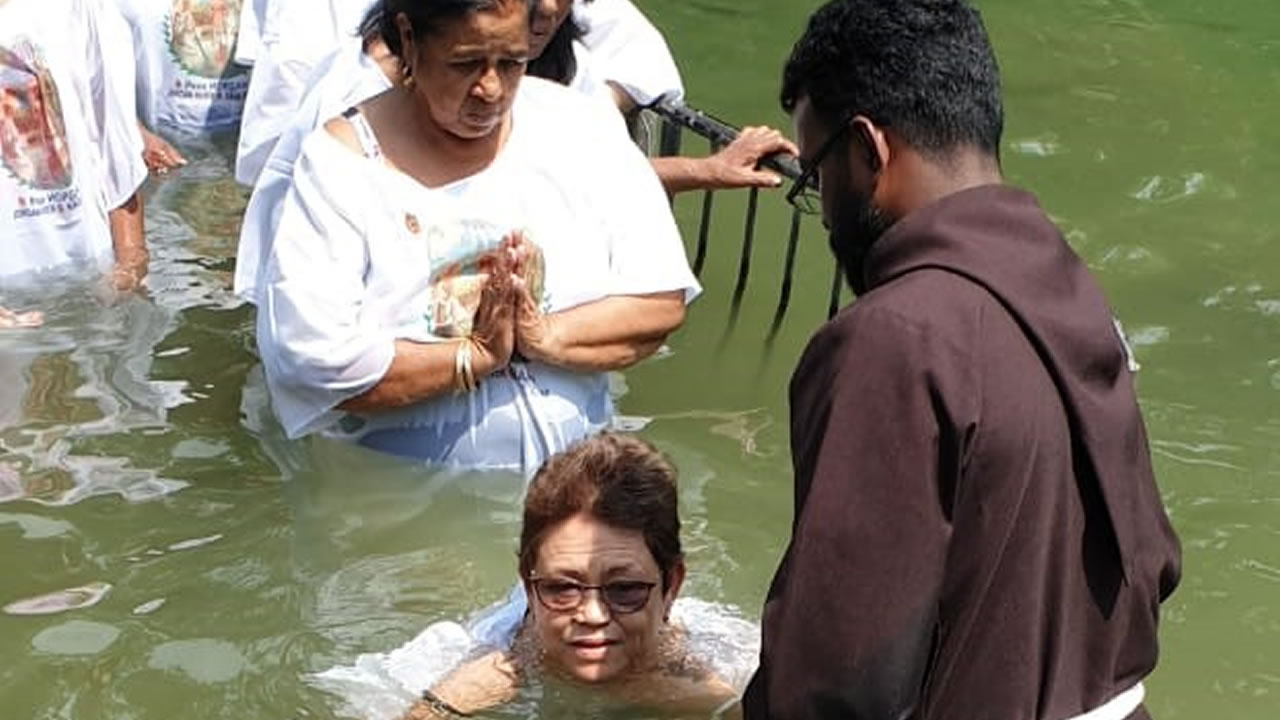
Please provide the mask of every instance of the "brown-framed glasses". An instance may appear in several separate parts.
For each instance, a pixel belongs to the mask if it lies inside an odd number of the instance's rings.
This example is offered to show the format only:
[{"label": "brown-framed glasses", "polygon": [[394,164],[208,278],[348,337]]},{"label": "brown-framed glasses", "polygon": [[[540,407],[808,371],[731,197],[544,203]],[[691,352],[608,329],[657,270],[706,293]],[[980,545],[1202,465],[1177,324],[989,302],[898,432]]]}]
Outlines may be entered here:
[{"label": "brown-framed glasses", "polygon": [[640,611],[648,604],[652,591],[658,584],[654,582],[626,580],[613,581],[600,585],[588,585],[565,579],[534,578],[529,581],[539,602],[546,608],[554,612],[572,612],[580,607],[588,592],[594,591],[613,614],[630,614]]},{"label": "brown-framed glasses", "polygon": [[821,212],[820,179],[817,171],[825,158],[854,123],[851,114],[822,144],[812,158],[802,162],[805,166],[802,172],[786,195],[786,199],[791,205],[804,214],[814,215]]}]

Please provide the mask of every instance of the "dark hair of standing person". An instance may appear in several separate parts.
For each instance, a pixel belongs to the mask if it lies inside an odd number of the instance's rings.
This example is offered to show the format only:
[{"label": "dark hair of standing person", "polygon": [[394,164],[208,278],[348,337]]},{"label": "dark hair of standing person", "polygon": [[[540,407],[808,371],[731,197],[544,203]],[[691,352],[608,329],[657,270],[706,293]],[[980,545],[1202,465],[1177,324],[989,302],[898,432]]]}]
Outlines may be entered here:
[{"label": "dark hair of standing person", "polygon": [[379,36],[393,54],[408,68],[410,59],[405,58],[396,18],[403,13],[408,19],[414,38],[424,38],[437,32],[446,24],[476,12],[488,11],[511,2],[522,3],[531,8],[533,0],[378,0],[366,13],[357,31],[358,35],[363,38],[367,46],[372,38]]},{"label": "dark hair of standing person", "polygon": [[585,514],[613,528],[640,532],[661,573],[664,592],[682,557],[676,471],[670,462],[650,444],[634,436],[605,432],[581,441],[548,459],[534,476],[526,494],[519,550],[519,573],[526,580],[531,577],[543,539],[554,527],[578,514]]},{"label": "dark hair of standing person", "polygon": [[794,47],[784,71],[781,101],[783,109],[791,113],[801,98],[807,95],[815,112],[833,128],[853,114],[862,114],[874,123],[892,128],[911,146],[926,154],[938,155],[968,145],[997,157],[1004,124],[997,62],[979,12],[963,0],[832,0],[813,15],[805,32]]},{"label": "dark hair of standing person", "polygon": [[560,26],[549,41],[546,47],[540,56],[531,60],[527,67],[526,74],[564,85],[571,83],[577,74],[577,61],[574,50],[574,42],[582,38],[585,32],[570,15]]}]

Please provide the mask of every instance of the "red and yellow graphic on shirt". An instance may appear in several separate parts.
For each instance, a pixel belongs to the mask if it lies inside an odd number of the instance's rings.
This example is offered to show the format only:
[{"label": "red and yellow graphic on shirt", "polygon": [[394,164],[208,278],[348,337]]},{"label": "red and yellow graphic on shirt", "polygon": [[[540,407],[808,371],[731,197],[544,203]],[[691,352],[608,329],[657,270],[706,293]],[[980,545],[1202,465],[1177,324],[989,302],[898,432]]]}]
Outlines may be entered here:
[{"label": "red and yellow graphic on shirt", "polygon": [[196,76],[213,79],[245,73],[245,69],[232,65],[238,30],[242,0],[174,0],[169,20],[169,45],[174,58],[183,69]]},{"label": "red and yellow graphic on shirt", "polygon": [[28,40],[22,39],[12,49],[0,47],[0,163],[21,185],[41,190],[56,190],[68,188],[72,184],[73,174],[64,118],[57,87],[38,48]]}]

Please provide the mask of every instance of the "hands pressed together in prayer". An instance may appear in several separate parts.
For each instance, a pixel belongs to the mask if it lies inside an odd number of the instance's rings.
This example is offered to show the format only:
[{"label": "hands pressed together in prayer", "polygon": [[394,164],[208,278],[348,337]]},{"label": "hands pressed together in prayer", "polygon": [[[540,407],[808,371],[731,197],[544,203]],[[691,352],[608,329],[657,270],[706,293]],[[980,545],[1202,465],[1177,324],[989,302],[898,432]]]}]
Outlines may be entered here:
[{"label": "hands pressed together in prayer", "polygon": [[533,294],[531,274],[539,250],[518,230],[504,238],[499,248],[481,261],[481,269],[488,276],[476,311],[470,340],[477,371],[483,375],[502,369],[516,353],[525,358],[554,364],[557,356],[555,345],[554,318],[542,312]]}]

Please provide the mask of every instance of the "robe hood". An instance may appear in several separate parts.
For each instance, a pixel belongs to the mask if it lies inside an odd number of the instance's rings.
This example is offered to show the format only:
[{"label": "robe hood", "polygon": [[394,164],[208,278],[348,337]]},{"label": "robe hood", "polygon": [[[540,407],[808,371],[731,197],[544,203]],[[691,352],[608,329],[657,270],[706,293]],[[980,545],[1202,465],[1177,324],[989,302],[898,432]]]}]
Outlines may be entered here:
[{"label": "robe hood", "polygon": [[[1132,582],[1141,547],[1175,541],[1156,488],[1145,430],[1137,402],[1126,348],[1099,286],[1030,193],[1002,185],[987,185],[952,194],[903,218],[869,249],[864,268],[867,293],[915,269],[935,268],[958,274],[985,288],[1014,317],[1049,372],[1067,411],[1080,482],[1095,482],[1106,507],[1119,565],[1125,582]],[[1152,528],[1152,513],[1158,513],[1159,537],[1149,537],[1143,528]],[[1170,592],[1177,578],[1166,577],[1160,584]]]}]

